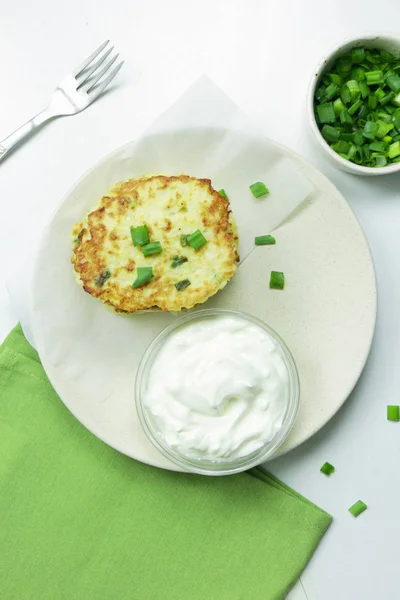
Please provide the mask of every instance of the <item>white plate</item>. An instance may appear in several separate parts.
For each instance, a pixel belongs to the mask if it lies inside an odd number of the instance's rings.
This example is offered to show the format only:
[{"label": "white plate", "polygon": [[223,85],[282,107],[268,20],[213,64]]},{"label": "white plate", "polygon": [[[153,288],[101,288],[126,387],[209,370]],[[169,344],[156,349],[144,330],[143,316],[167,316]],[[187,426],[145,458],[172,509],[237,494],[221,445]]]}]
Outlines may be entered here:
[{"label": "white plate", "polygon": [[[43,365],[52,384],[67,407],[90,431],[116,449],[140,461],[164,468],[175,469],[146,439],[137,418],[133,393],[135,371],[144,349],[156,334],[175,317],[169,314],[117,315],[104,309],[101,303],[83,292],[74,279],[71,263],[70,231],[74,222],[80,220],[115,182],[151,172],[182,173],[211,178],[216,189],[224,188],[228,193],[239,228],[242,263],[230,284],[203,306],[237,309],[253,314],[271,325],[285,340],[294,355],[299,371],[301,386],[300,411],[294,428],[280,453],[293,449],[320,429],[338,410],[354,387],[368,356],[376,320],[376,291],[374,270],[367,242],[353,213],[339,192],[322,174],[293,152],[265,138],[248,133],[213,129],[197,130],[193,129],[144,138],[116,151],[88,172],[65,197],[44,234],[35,267],[32,312],[33,334]],[[254,236],[267,233],[268,200],[255,200],[247,189],[250,183],[260,180],[268,184],[268,173],[282,157],[288,157],[313,184],[316,192],[275,232],[276,246],[253,248]],[[284,270],[286,282],[285,291],[269,291],[268,283],[270,270]],[[280,191],[271,189],[271,198]]]}]

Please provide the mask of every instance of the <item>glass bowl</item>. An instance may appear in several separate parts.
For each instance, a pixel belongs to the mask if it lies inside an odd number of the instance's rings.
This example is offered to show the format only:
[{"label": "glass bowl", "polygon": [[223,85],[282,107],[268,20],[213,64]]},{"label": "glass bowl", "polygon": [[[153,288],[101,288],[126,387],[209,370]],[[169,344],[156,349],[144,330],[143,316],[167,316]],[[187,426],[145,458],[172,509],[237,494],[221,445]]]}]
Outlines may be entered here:
[{"label": "glass bowl", "polygon": [[[298,375],[295,363],[291,354],[285,343],[276,332],[262,321],[250,315],[241,312],[222,309],[204,309],[188,313],[184,316],[178,318],[158,334],[146,350],[143,356],[136,375],[135,388],[136,407],[141,424],[148,438],[159,451],[184,471],[210,475],[225,475],[237,473],[251,468],[271,458],[287,437],[293,425],[298,410],[300,389]],[[164,343],[171,334],[188,325],[202,320],[216,318],[222,316],[233,316],[257,325],[263,329],[274,340],[287,369],[289,382],[289,389],[288,402],[281,427],[272,439],[250,454],[232,459],[211,460],[202,458],[198,459],[184,455],[168,444],[159,430],[155,420],[151,413],[146,407],[143,401],[147,389],[149,376],[155,359]]]}]

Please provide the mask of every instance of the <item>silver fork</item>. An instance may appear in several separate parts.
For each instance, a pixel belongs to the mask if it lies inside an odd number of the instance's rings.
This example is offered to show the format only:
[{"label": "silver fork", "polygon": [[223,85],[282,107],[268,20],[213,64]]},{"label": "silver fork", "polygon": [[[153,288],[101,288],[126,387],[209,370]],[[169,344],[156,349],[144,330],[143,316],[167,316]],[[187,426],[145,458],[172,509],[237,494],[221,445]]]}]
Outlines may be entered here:
[{"label": "silver fork", "polygon": [[61,116],[73,115],[79,113],[92,103],[105,89],[116,75],[122,66],[124,61],[119,62],[115,67],[111,68],[118,59],[119,53],[108,59],[114,48],[112,47],[107,48],[109,41],[107,40],[98,48],[76,69],[69,74],[58,86],[54,91],[46,108],[3,140],[0,144],[0,161],[4,158],[10,150],[48,121]]}]

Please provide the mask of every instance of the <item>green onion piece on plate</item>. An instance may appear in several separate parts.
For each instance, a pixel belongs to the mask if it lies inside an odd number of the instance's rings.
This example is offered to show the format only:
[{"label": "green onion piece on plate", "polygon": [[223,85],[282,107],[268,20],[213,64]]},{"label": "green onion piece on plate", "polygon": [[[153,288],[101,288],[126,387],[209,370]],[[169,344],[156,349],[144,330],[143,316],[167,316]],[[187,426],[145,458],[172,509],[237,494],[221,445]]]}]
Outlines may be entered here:
[{"label": "green onion piece on plate", "polygon": [[224,189],[222,189],[218,191],[219,194],[227,199],[228,199],[228,197]]},{"label": "green onion piece on plate", "polygon": [[276,241],[274,237],[270,235],[262,235],[264,236],[259,236],[255,237],[255,245],[272,245],[276,244]]},{"label": "green onion piece on plate", "polygon": [[335,472],[335,467],[331,464],[329,462],[325,462],[320,469],[320,473],[321,472],[326,475],[329,476],[333,473]]},{"label": "green onion piece on plate", "polygon": [[249,186],[249,188],[255,198],[259,198],[269,194],[269,191],[265,184],[261,182],[255,182]]},{"label": "green onion piece on plate", "polygon": [[149,240],[149,235],[147,225],[142,225],[144,226],[140,226],[134,227],[130,229],[132,241],[135,246],[143,246],[149,243],[150,239]]},{"label": "green onion piece on plate", "polygon": [[271,271],[270,282],[270,289],[274,289],[283,290],[285,281],[284,280],[284,273],[282,272]]},{"label": "green onion piece on plate", "polygon": [[148,282],[154,277],[152,267],[138,267],[137,270],[137,278],[133,284],[131,288],[135,289],[143,285]]},{"label": "green onion piece on plate", "polygon": [[162,252],[162,247],[160,242],[158,241],[154,241],[156,242],[151,242],[147,244],[142,246],[142,251],[144,256],[149,256],[154,254],[158,254]]},{"label": "green onion piece on plate", "polygon": [[172,268],[176,268],[181,265],[188,261],[188,258],[184,256],[181,256],[175,255],[172,260],[171,265]]},{"label": "green onion piece on plate", "polygon": [[202,247],[207,243],[207,241],[203,234],[199,231],[201,230],[197,230],[191,234],[187,236],[187,241],[190,246],[196,250],[198,250]]},{"label": "green onion piece on plate", "polygon": [[388,405],[387,408],[387,420],[392,421],[399,421],[400,419],[400,406],[398,405]]},{"label": "green onion piece on plate", "polygon": [[351,514],[355,517],[357,517],[363,512],[367,509],[367,506],[363,501],[359,500],[348,509]]},{"label": "green onion piece on plate", "polygon": [[191,284],[190,280],[186,279],[175,284],[176,289],[179,291],[181,291],[186,288]]}]

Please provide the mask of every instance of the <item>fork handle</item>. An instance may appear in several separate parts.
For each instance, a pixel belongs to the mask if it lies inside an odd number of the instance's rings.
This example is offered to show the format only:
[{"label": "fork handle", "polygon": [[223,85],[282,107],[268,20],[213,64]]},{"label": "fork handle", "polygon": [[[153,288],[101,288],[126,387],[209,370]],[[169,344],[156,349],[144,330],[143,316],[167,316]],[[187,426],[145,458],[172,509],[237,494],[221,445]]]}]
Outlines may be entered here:
[{"label": "fork handle", "polygon": [[16,146],[31,135],[47,121],[55,116],[46,108],[37,115],[16,130],[0,142],[0,161]]}]

